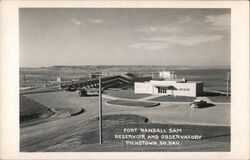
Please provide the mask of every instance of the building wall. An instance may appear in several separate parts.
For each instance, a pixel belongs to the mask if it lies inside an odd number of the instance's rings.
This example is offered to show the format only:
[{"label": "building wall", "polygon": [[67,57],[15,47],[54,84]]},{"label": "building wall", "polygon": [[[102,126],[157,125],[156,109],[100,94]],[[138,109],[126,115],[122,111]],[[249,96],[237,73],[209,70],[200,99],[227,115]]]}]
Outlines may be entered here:
[{"label": "building wall", "polygon": [[159,77],[162,78],[171,79],[175,78],[175,76],[174,72],[170,71],[162,71],[160,72],[159,73]]},{"label": "building wall", "polygon": [[197,83],[196,90],[196,96],[200,96],[203,95],[203,83]]},{"label": "building wall", "polygon": [[140,82],[135,82],[134,85],[134,92],[137,93],[147,93],[152,94],[152,85],[151,85],[147,82],[144,83]]},{"label": "building wall", "polygon": [[177,89],[169,93],[173,94],[173,96],[190,96],[195,97],[196,95],[196,84],[194,83],[176,83],[176,81],[153,81],[151,82],[155,89],[154,88],[154,93],[152,94],[157,94],[158,90],[156,87],[157,86],[173,86]]},{"label": "building wall", "polygon": [[[165,95],[182,96],[189,96],[194,97],[199,96],[202,94],[203,90],[203,83],[199,82],[183,83],[178,83],[175,81],[157,81],[151,80],[153,81],[142,83],[135,83],[135,93],[140,93],[159,94]],[[172,86],[176,88],[176,90],[173,90],[167,89],[167,93],[158,93],[158,88],[156,87],[166,87],[168,86]]]}]

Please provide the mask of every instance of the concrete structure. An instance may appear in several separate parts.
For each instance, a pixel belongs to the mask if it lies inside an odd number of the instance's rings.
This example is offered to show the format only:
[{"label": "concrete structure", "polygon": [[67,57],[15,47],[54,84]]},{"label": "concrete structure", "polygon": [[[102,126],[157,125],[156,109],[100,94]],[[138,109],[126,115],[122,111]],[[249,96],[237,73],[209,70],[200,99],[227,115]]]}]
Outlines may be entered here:
[{"label": "concrete structure", "polygon": [[176,77],[175,72],[173,71],[163,71],[159,72],[159,78],[168,79],[175,79]]},{"label": "concrete structure", "polygon": [[57,82],[62,82],[62,77],[58,76],[60,77],[57,77]]},{"label": "concrete structure", "polygon": [[[74,82],[73,81],[68,83],[60,84],[59,88],[71,91],[75,91],[86,87],[87,88],[95,88],[99,87],[99,80],[98,78],[94,78],[92,79],[86,80]],[[102,88],[104,88],[105,89],[115,85],[130,84],[134,83],[133,82],[133,78],[126,74],[127,75],[118,75],[106,77],[102,77]]]},{"label": "concrete structure", "polygon": [[193,81],[186,81],[184,77],[183,79],[173,79],[155,80],[151,80],[147,82],[142,83],[140,82],[135,82],[134,88],[134,92],[137,93],[159,94],[162,95],[182,96],[186,96],[195,97],[202,95],[203,91],[203,82]]},{"label": "concrete structure", "polygon": [[91,72],[89,75],[89,77],[90,79],[97,78],[100,76],[104,77],[108,77],[118,75],[124,75],[128,73],[126,72]]}]

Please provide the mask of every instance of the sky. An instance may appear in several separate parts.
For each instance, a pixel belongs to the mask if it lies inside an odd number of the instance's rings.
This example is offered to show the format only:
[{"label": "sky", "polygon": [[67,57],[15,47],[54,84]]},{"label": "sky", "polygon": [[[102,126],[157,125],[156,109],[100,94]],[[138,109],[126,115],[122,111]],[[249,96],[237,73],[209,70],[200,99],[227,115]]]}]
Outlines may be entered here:
[{"label": "sky", "polygon": [[59,65],[152,65],[211,66],[230,66],[230,9],[212,9],[156,8],[80,8],[49,8],[23,8],[19,10],[20,67],[43,67]]}]

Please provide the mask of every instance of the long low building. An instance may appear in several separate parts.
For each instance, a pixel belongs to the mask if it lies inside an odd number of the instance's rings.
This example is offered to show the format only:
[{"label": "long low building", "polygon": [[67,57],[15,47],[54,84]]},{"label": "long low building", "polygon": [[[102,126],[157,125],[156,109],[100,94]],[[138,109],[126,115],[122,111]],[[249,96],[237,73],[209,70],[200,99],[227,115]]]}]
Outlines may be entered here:
[{"label": "long low building", "polygon": [[182,96],[187,96],[194,97],[201,96],[203,93],[203,82],[199,81],[187,81],[184,79],[179,80],[175,79],[169,80],[171,79],[163,80],[151,80],[147,82],[135,82],[134,88],[134,92],[137,93],[159,94],[162,95]]}]

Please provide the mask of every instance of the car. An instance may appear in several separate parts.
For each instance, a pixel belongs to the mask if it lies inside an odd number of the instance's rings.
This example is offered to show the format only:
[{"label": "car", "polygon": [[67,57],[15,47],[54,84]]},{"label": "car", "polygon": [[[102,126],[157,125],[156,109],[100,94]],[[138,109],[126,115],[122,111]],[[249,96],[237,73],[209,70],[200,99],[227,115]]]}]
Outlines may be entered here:
[{"label": "car", "polygon": [[197,99],[195,100],[191,103],[190,102],[190,107],[193,108],[201,108],[207,105],[207,102],[203,100]]},{"label": "car", "polygon": [[99,88],[81,88],[83,89],[79,89],[79,93],[80,97],[89,96],[95,96],[99,95]]},{"label": "car", "polygon": [[77,88],[75,87],[69,87],[65,90],[67,91],[74,92],[72,91],[77,91]]}]

